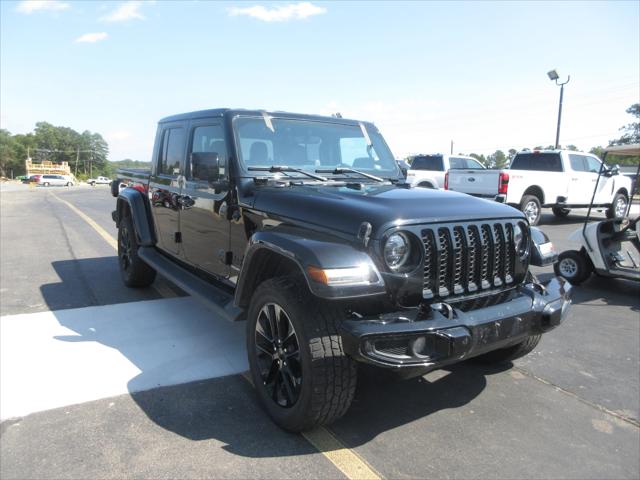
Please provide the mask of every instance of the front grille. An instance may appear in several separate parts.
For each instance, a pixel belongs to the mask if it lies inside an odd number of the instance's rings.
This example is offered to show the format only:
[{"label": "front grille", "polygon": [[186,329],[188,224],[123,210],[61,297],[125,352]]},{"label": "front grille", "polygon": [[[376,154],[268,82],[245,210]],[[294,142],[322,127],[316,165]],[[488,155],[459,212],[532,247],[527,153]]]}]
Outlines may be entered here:
[{"label": "front grille", "polygon": [[436,298],[453,298],[473,295],[486,291],[501,289],[514,282],[515,255],[514,238],[514,224],[508,221],[491,222],[461,225],[449,225],[423,229],[421,233],[425,251],[423,297],[427,299]]}]

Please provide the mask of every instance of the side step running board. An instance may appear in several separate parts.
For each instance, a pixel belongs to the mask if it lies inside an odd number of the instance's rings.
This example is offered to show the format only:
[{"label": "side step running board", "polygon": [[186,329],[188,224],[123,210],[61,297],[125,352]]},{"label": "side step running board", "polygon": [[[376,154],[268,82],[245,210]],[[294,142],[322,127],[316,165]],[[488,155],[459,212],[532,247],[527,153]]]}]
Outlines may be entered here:
[{"label": "side step running board", "polygon": [[152,267],[160,274],[170,280],[183,290],[203,303],[218,315],[228,320],[232,321],[243,320],[245,312],[234,305],[234,299],[232,295],[214,286],[182,268],[171,261],[158,252],[154,247],[140,247],[138,251],[138,256],[146,263]]}]

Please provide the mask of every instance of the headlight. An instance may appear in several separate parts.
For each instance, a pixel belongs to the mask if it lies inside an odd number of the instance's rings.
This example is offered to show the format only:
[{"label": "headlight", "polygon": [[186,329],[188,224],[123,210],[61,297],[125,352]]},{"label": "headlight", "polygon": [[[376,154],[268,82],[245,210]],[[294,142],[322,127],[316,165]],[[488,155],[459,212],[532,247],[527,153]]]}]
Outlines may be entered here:
[{"label": "headlight", "polygon": [[524,257],[527,253],[528,241],[525,229],[519,224],[514,225],[514,245],[517,256],[520,258]]},{"label": "headlight", "polygon": [[393,270],[398,270],[406,263],[410,256],[411,251],[410,242],[406,235],[406,234],[398,232],[389,236],[385,244],[383,253],[385,262],[388,267]]}]

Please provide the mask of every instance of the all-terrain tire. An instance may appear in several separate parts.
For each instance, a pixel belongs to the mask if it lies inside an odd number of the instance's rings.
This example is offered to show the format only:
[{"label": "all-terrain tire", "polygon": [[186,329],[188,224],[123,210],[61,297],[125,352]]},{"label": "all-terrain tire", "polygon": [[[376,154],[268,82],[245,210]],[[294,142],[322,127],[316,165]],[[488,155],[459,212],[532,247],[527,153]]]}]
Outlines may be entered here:
[{"label": "all-terrain tire", "polygon": [[119,267],[122,280],[127,287],[140,288],[147,287],[152,284],[156,276],[156,271],[142,260],[138,255],[139,246],[137,241],[131,216],[126,213],[120,221],[118,232],[118,255]]},{"label": "all-terrain tire", "polygon": [[[348,409],[353,399],[357,378],[357,367],[355,362],[345,354],[338,328],[342,317],[341,310],[311,295],[303,279],[295,276],[287,276],[269,279],[260,284],[253,295],[249,309],[247,325],[247,348],[251,377],[261,403],[273,421],[285,430],[296,432],[312,429],[317,426],[331,423],[341,417]],[[286,357],[289,367],[280,366],[256,346],[266,338],[257,331],[266,332],[262,327],[268,323],[265,308],[268,312],[271,304],[279,306],[286,316],[279,315],[281,327],[288,318],[295,335],[299,360],[294,365],[292,357]],[[284,395],[286,378],[293,378],[293,388],[298,398],[289,405],[274,392],[280,380],[280,392]],[[300,373],[299,383],[297,378],[290,374],[294,371]],[[270,373],[273,369],[277,371],[274,381]],[[289,347],[289,352],[296,351],[294,347]],[[271,334],[270,339],[278,336]],[[258,320],[261,326],[257,329]]]},{"label": "all-terrain tire", "polygon": [[627,196],[619,192],[614,197],[611,205],[606,211],[606,216],[608,219],[621,218],[623,217],[626,211],[628,204],[628,200]]},{"label": "all-terrain tire", "polygon": [[538,224],[541,217],[541,205],[540,201],[537,196],[533,195],[526,195],[522,197],[520,205],[520,210],[524,213],[531,226],[534,226]]},{"label": "all-terrain tire", "polygon": [[567,218],[571,210],[569,208],[553,207],[552,206],[552,211],[554,215],[558,218]]},{"label": "all-terrain tire", "polygon": [[471,360],[477,363],[488,364],[495,364],[506,363],[526,355],[535,349],[541,339],[541,335],[531,335],[521,342],[512,346],[495,350],[473,358]]},{"label": "all-terrain tire", "polygon": [[593,271],[593,266],[589,258],[581,251],[571,250],[560,253],[557,260],[554,264],[554,271],[556,275],[561,276],[573,285],[578,285],[587,280]]}]

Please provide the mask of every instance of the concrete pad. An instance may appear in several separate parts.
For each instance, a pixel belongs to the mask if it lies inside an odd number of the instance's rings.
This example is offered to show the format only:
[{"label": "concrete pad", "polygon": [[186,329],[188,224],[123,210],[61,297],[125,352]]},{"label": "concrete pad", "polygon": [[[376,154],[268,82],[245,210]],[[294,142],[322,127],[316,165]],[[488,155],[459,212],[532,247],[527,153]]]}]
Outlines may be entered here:
[{"label": "concrete pad", "polygon": [[30,413],[131,392],[244,372],[247,368],[243,322],[234,324],[214,317],[211,312],[190,297],[186,297],[8,316],[0,318],[0,419],[23,416]]}]

